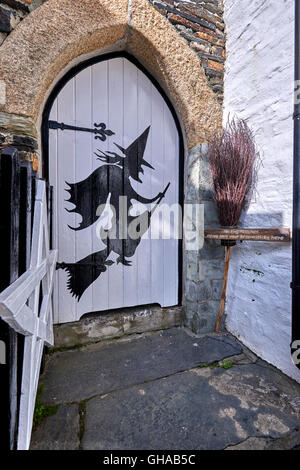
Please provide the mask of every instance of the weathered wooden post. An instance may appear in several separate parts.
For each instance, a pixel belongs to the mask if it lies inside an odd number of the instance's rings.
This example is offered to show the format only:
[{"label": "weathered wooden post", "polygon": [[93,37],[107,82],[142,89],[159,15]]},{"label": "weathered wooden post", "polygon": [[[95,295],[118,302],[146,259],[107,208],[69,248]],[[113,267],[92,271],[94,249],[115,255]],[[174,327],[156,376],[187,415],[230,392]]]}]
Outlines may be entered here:
[{"label": "weathered wooden post", "polygon": [[[6,148],[2,150],[1,159],[1,176],[2,214],[1,233],[2,247],[1,278],[0,289],[4,289],[18,278],[19,274],[19,221],[20,199],[20,162],[18,152],[15,148]],[[2,399],[0,404],[3,409],[4,421],[1,425],[4,436],[5,447],[14,449],[16,444],[18,400],[18,334],[5,323],[1,321],[0,325],[1,337],[6,344],[6,364],[1,366],[2,371],[1,390]]]},{"label": "weathered wooden post", "polygon": [[221,240],[222,244],[226,247],[223,287],[218,318],[216,324],[216,332],[219,332],[222,317],[224,310],[226,298],[226,291],[228,279],[229,264],[231,247],[236,245],[237,241],[243,242],[244,241],[277,242],[289,243],[291,240],[291,236],[290,229],[284,228],[275,228],[271,229],[259,228],[237,228],[233,229],[217,229],[205,230],[205,238],[212,240]]}]

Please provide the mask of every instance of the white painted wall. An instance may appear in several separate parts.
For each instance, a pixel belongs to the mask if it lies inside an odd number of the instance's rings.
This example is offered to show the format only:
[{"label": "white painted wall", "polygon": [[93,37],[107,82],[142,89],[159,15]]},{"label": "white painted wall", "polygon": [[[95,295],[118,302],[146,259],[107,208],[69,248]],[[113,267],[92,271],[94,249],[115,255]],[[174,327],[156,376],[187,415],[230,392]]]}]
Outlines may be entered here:
[{"label": "white painted wall", "polygon": [[[263,164],[259,172],[257,194],[253,199],[247,212],[242,217],[241,225],[248,227],[292,227],[292,215],[293,99],[294,21],[294,0],[225,0],[225,19],[227,30],[227,56],[225,82],[225,122],[229,113],[246,119],[255,133]],[[254,352],[300,382],[300,373],[292,362],[290,352],[291,330],[291,245],[245,242],[233,248],[229,278],[227,304],[227,328]]]}]

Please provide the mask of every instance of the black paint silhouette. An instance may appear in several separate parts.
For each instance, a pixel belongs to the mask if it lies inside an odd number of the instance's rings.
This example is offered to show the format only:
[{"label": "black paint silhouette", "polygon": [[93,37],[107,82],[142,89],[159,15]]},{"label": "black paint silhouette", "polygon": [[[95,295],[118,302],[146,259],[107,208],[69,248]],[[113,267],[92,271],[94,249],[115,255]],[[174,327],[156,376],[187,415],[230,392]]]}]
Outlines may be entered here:
[{"label": "black paint silhouette", "polygon": [[[142,166],[155,169],[143,158],[150,129],[150,126],[126,149],[115,143],[116,147],[121,151],[122,155],[112,152],[104,152],[100,150],[96,154],[99,160],[105,163],[94,171],[88,178],[77,183],[68,183],[70,198],[67,200],[76,206],[67,212],[77,212],[83,217],[79,227],[68,227],[75,231],[84,229],[92,225],[101,215],[110,193],[110,204],[115,210],[112,225],[115,229],[115,236],[111,236],[111,230],[102,230],[101,240],[106,244],[106,248],[90,255],[76,263],[57,263],[57,268],[65,269],[68,273],[68,289],[79,301],[86,289],[98,278],[101,273],[106,271],[114,262],[108,259],[111,252],[119,255],[116,262],[127,266],[131,266],[131,261],[127,259],[133,257],[142,237],[150,226],[152,214],[165,195],[170,185],[170,182],[163,192],[151,199],[140,196],[131,185],[130,177],[141,184],[140,173],[144,173]],[[130,237],[129,233],[124,240],[121,228],[122,222],[119,218],[119,196],[126,196],[126,205],[125,210],[127,217],[126,221],[129,227],[135,221],[138,237]],[[138,216],[130,216],[130,210],[133,200],[146,204],[156,202],[156,206],[150,211],[146,211]]]}]

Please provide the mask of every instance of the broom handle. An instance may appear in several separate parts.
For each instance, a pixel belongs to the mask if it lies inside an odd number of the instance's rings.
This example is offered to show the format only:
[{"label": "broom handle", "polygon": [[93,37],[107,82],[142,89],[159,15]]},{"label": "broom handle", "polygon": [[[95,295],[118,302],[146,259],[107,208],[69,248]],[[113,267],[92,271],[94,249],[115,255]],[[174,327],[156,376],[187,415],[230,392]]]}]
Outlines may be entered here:
[{"label": "broom handle", "polygon": [[224,270],[224,276],[223,287],[220,305],[218,319],[217,317],[215,332],[218,333],[220,328],[221,321],[224,311],[226,296],[227,283],[228,279],[228,275],[230,256],[230,246],[226,246],[226,254]]},{"label": "broom handle", "polygon": [[156,203],[156,204],[152,210],[150,212],[150,216],[152,216],[155,211],[165,195],[171,183],[169,182],[165,189],[164,190],[160,197]]}]

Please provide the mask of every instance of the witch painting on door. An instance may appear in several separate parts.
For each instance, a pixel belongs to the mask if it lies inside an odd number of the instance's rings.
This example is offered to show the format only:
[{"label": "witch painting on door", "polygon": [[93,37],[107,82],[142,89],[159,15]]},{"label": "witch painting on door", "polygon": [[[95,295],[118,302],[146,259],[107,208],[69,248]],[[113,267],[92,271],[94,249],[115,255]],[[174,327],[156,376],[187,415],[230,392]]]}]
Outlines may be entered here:
[{"label": "witch painting on door", "polygon": [[[113,218],[110,229],[101,231],[101,240],[107,246],[100,251],[92,253],[88,256],[74,263],[57,262],[57,269],[65,269],[68,274],[67,286],[72,295],[79,301],[86,289],[104,272],[115,262],[109,259],[112,252],[117,255],[116,264],[121,263],[125,266],[131,266],[131,259],[135,253],[145,232],[149,229],[153,213],[164,197],[170,185],[170,182],[162,192],[150,199],[140,196],[132,186],[131,179],[141,183],[140,174],[144,173],[143,166],[155,170],[144,158],[144,154],[150,130],[150,126],[125,149],[115,142],[116,152],[98,150],[97,157],[103,164],[89,175],[85,180],[74,183],[67,182],[70,196],[68,201],[76,206],[72,209],[65,209],[69,212],[76,212],[82,216],[82,220],[78,228],[68,226],[70,230],[82,230],[92,225],[100,218],[110,196],[110,205],[113,210]],[[155,207],[136,216],[130,215],[133,200],[145,204],[156,203]],[[107,131],[102,136],[101,140],[105,140],[107,135],[113,135],[113,131]],[[123,205],[120,211],[120,200]],[[102,124],[102,128],[106,129],[106,125]]]}]

